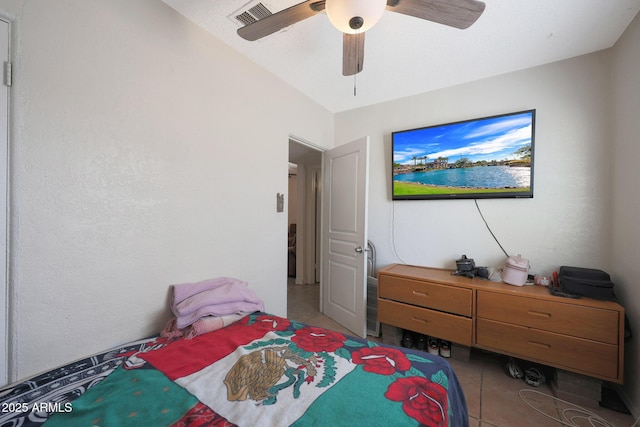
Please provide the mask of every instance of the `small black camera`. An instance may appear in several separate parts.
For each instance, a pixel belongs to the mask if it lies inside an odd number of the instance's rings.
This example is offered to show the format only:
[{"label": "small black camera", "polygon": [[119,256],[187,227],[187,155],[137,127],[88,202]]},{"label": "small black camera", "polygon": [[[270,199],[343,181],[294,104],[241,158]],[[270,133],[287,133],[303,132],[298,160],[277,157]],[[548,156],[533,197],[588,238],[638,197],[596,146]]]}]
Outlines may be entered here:
[{"label": "small black camera", "polygon": [[477,276],[485,279],[489,279],[489,270],[485,267],[476,267],[473,258],[468,258],[464,254],[460,259],[456,260],[456,265],[457,271],[451,274],[457,275],[464,276],[471,278]]}]

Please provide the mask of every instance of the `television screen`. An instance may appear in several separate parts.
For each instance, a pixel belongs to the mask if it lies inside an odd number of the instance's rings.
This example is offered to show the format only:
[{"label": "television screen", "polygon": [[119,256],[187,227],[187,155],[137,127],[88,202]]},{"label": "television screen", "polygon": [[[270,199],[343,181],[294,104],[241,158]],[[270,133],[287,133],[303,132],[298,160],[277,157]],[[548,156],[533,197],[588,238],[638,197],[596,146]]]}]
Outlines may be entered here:
[{"label": "television screen", "polygon": [[535,109],[513,113],[401,131],[392,132],[392,200],[437,199],[518,198],[533,198],[533,167],[534,153]]}]

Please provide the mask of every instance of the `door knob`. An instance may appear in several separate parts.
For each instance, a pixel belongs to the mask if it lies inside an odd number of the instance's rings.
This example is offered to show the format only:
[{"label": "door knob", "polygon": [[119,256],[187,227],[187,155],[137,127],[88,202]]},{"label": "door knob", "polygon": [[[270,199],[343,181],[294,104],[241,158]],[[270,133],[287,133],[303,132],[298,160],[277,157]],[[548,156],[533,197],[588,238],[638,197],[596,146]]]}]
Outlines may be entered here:
[{"label": "door knob", "polygon": [[362,253],[368,251],[368,249],[365,249],[361,246],[359,246],[355,248],[355,252],[358,253]]}]

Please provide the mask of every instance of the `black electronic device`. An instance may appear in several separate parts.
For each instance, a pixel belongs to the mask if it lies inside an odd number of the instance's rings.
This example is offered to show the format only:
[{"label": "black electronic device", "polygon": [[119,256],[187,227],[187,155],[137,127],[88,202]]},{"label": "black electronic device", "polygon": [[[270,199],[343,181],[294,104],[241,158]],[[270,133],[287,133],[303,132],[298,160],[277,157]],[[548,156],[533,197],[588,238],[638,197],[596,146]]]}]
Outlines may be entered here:
[{"label": "black electronic device", "polygon": [[476,267],[474,259],[470,258],[463,254],[460,259],[456,260],[456,272],[452,273],[452,275],[465,276],[471,278],[477,276],[483,278],[488,279],[489,275],[488,269],[485,267]]},{"label": "black electronic device", "polygon": [[392,138],[392,200],[507,198],[533,198],[533,174],[536,109],[394,132]]}]

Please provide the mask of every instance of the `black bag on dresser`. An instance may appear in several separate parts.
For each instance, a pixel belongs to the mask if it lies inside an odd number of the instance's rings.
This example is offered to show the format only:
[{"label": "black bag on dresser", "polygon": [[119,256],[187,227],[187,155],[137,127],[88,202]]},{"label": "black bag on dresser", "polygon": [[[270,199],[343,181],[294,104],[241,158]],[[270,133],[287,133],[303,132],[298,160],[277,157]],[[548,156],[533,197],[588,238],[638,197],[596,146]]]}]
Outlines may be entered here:
[{"label": "black bag on dresser", "polygon": [[615,301],[616,297],[614,293],[614,285],[610,278],[609,274],[601,270],[595,269],[575,267],[562,266],[559,270],[558,278],[560,290],[564,293],[588,297],[600,300]]}]

